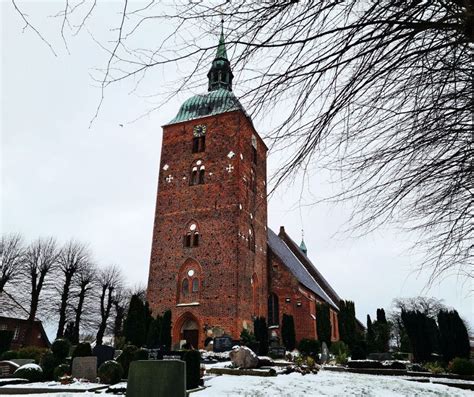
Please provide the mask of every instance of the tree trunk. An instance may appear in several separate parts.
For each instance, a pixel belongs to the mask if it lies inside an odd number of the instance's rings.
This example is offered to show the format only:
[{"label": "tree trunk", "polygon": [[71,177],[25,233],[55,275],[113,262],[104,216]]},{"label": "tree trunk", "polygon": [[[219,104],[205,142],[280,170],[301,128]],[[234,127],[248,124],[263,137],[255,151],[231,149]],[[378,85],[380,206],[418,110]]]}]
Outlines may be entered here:
[{"label": "tree trunk", "polygon": [[72,273],[65,273],[65,281],[63,286],[63,290],[61,296],[61,302],[59,314],[58,328],[56,338],[62,338],[64,334],[64,327],[66,323],[66,311],[68,299],[69,297],[70,287],[72,279]]}]

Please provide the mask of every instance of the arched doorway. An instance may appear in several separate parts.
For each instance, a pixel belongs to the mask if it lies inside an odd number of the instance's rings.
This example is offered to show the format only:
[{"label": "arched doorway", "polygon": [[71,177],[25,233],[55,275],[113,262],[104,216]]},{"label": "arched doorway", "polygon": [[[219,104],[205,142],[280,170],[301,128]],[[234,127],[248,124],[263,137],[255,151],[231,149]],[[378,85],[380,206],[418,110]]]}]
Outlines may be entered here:
[{"label": "arched doorway", "polygon": [[183,314],[178,320],[175,325],[174,334],[176,338],[180,341],[185,341],[190,344],[194,348],[199,348],[199,330],[200,328],[198,319],[192,314],[188,312]]}]

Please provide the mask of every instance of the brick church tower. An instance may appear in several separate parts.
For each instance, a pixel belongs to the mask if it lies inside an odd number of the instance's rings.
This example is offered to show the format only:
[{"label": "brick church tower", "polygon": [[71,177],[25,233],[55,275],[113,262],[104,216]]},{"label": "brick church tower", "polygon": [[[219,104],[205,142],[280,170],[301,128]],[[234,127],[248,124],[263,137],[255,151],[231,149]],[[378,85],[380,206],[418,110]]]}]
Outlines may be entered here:
[{"label": "brick church tower", "polygon": [[175,346],[184,340],[201,349],[206,338],[226,334],[237,340],[243,328],[251,329],[253,316],[266,316],[268,292],[267,267],[267,239],[266,146],[255,130],[251,120],[232,91],[233,76],[226,51],[223,32],[221,34],[216,56],[208,74],[208,93],[194,96],[184,102],[175,118],[163,127],[163,136],[151,255],[147,297],[154,314],[172,309],[172,339]]}]

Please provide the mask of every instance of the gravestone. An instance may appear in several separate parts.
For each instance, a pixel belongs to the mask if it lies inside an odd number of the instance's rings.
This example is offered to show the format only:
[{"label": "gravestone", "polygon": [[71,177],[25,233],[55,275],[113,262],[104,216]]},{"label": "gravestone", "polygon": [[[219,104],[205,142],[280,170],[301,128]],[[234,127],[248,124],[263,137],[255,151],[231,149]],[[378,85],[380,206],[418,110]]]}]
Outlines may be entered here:
[{"label": "gravestone", "polygon": [[214,338],[213,343],[213,351],[216,352],[223,352],[230,351],[234,345],[232,338],[228,336],[221,336],[223,337],[218,337]]},{"label": "gravestone", "polygon": [[270,346],[269,349],[269,354],[271,357],[278,358],[284,358],[286,353],[286,350],[284,346]]},{"label": "gravestone", "polygon": [[322,342],[321,355],[321,363],[323,363],[323,364],[327,362],[329,358],[329,351],[326,342]]},{"label": "gravestone", "polygon": [[74,357],[72,364],[72,372],[71,374],[73,378],[82,379],[86,379],[92,382],[96,382],[97,378],[97,364],[98,360],[96,356],[90,356],[86,357]]},{"label": "gravestone", "polygon": [[154,360],[150,360],[144,361],[140,360],[131,362],[126,393],[127,397],[186,397],[186,362],[178,360],[166,360],[162,361]]},{"label": "gravestone", "polygon": [[113,347],[105,345],[98,345],[93,348],[93,353],[97,358],[97,369],[103,363],[107,361],[115,359],[114,358],[115,350]]}]

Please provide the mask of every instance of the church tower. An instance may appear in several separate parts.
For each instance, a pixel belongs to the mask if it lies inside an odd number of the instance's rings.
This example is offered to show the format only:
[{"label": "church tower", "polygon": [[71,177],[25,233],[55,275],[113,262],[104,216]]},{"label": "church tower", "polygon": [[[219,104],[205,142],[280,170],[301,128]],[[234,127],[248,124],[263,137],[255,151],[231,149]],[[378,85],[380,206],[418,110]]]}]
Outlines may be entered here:
[{"label": "church tower", "polygon": [[195,347],[202,348],[206,339],[226,334],[237,340],[243,328],[251,330],[253,316],[266,316],[268,293],[267,266],[267,239],[266,146],[255,130],[251,120],[232,91],[233,75],[226,51],[224,36],[221,32],[216,55],[208,74],[208,90],[206,94],[193,96],[184,102],[175,118],[163,127],[163,135],[147,295],[148,300],[155,315],[168,309],[172,311],[172,345],[177,346],[185,340]]}]

